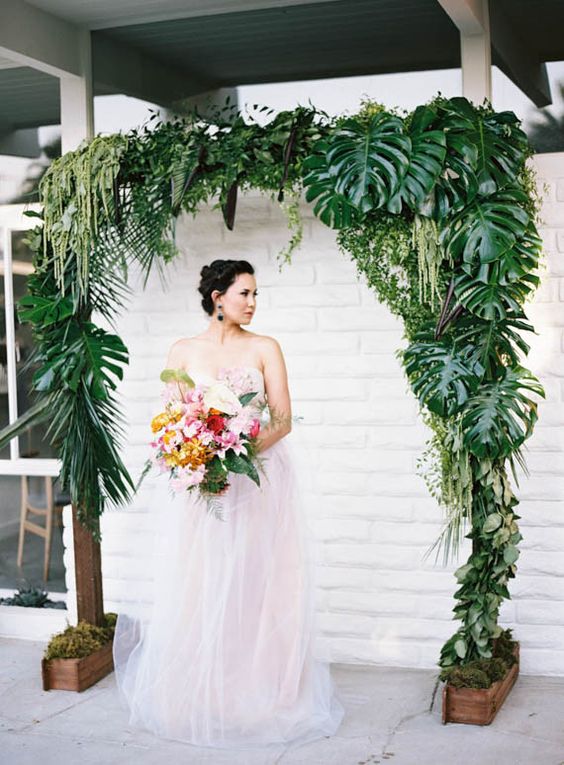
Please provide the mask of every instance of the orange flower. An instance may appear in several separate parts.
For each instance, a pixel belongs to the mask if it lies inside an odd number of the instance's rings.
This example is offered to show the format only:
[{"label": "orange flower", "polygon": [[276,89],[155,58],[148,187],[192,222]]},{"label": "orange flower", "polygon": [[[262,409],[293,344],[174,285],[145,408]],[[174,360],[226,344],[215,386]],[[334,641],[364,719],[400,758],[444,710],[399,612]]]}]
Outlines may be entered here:
[{"label": "orange flower", "polygon": [[214,451],[203,444],[195,437],[183,443],[177,450],[163,456],[168,467],[180,466],[182,467],[189,466],[196,469],[199,465],[204,464],[212,459],[214,455]]},{"label": "orange flower", "polygon": [[193,468],[196,468],[200,465],[210,461],[214,454],[213,450],[201,443],[201,442],[195,437],[183,443],[179,450],[179,455],[180,463],[184,466],[188,464]]},{"label": "orange flower", "polygon": [[164,412],[155,416],[151,421],[151,428],[153,433],[157,432],[168,425],[171,421],[169,414]]},{"label": "orange flower", "polygon": [[151,422],[151,427],[153,434],[170,424],[174,424],[180,420],[182,416],[182,411],[177,407],[175,407],[159,414],[154,417]]}]

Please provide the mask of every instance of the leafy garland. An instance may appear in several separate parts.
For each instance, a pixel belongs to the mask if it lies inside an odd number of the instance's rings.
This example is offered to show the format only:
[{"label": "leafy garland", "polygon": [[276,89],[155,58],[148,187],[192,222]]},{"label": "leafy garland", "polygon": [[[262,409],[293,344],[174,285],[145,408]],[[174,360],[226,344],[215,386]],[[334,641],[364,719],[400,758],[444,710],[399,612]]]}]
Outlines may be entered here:
[{"label": "leafy garland", "polygon": [[515,476],[515,461],[526,469],[521,447],[537,422],[537,404],[530,394],[545,396],[541,384],[520,362],[530,349],[520,333],[533,330],[522,308],[537,287],[541,242],[535,226],[539,205],[527,159],[533,153],[514,113],[473,106],[465,98],[438,98],[402,116],[378,104],[365,101],[356,116],[336,119],[306,107],[278,114],[266,125],[227,106],[206,119],[195,113],[187,119],[150,124],[124,135],[99,136],[53,163],[42,180],[43,224],[33,231],[30,242],[36,251],[28,296],[19,301],[20,320],[32,322],[41,367],[32,380],[39,401],[25,416],[0,433],[2,445],[32,421],[49,419],[48,436],[61,453],[63,484],[68,486],[82,522],[98,536],[98,520],[108,499],[116,504],[128,502],[134,485],[118,454],[121,420],[113,394],[129,357],[120,337],[95,326],[90,317],[95,310],[113,323],[128,294],[128,264],[138,263],[146,273],[175,257],[174,222],[182,211],[195,215],[204,203],[215,202],[230,230],[234,226],[238,191],[253,188],[272,194],[286,209],[292,236],[280,258],[285,263],[302,237],[298,203],[302,187],[322,222],[336,229],[339,246],[350,255],[380,300],[403,320],[408,347],[397,352],[425,420],[434,433],[419,464],[430,490],[446,510],[446,527],[436,544],[456,553],[465,524],[471,526],[472,555],[458,570],[455,615],[463,624],[442,648],[439,664],[444,669],[492,657],[493,642],[503,634],[497,622],[501,600],[510,597],[506,582],[515,575],[520,535],[506,462]]}]

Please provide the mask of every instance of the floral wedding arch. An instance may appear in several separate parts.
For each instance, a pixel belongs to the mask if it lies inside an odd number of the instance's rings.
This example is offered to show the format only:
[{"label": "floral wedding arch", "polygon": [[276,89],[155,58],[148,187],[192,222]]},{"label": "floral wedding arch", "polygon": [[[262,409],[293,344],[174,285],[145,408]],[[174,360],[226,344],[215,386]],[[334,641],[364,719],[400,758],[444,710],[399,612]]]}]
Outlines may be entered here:
[{"label": "floral wedding arch", "polygon": [[[100,517],[108,500],[116,505],[127,503],[135,487],[119,455],[121,418],[113,394],[129,355],[120,337],[94,325],[91,314],[97,310],[115,329],[114,318],[128,297],[127,266],[136,261],[145,274],[175,258],[174,227],[179,213],[197,214],[200,205],[215,200],[229,229],[234,227],[238,191],[253,188],[276,196],[287,213],[292,238],[280,258],[281,267],[301,240],[299,200],[302,191],[323,223],[337,230],[338,245],[350,255],[380,300],[403,320],[408,347],[397,352],[424,419],[434,433],[420,462],[429,488],[446,512],[446,527],[437,542],[447,554],[458,549],[466,522],[473,547],[468,562],[456,570],[455,616],[462,624],[442,648],[439,663],[443,669],[492,656],[492,642],[502,631],[497,622],[502,599],[510,598],[507,583],[515,574],[521,536],[507,468],[526,467],[521,448],[537,421],[537,403],[531,395],[545,396],[540,382],[520,362],[530,349],[521,333],[534,331],[523,308],[537,286],[541,243],[536,227],[540,203],[528,159],[533,152],[515,114],[440,96],[404,115],[366,101],[355,116],[332,118],[314,109],[301,107],[277,114],[266,124],[227,105],[210,117],[198,115],[163,123],[154,116],[141,130],[95,138],[55,161],[41,182],[42,222],[29,235],[35,257],[27,294],[18,305],[20,321],[31,322],[36,342],[35,406],[0,434],[3,444],[34,421],[49,421],[48,436],[62,458],[61,482],[69,489],[78,521],[98,544]],[[273,113],[265,107],[253,107],[264,119]]]}]

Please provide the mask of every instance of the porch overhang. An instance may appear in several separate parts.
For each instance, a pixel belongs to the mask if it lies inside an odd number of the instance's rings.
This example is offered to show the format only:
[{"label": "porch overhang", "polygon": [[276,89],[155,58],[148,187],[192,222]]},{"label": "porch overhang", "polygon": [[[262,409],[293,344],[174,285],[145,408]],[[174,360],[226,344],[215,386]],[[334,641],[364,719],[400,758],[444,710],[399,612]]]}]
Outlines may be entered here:
[{"label": "porch overhang", "polygon": [[59,80],[83,76],[84,65],[81,42],[86,32],[90,38],[92,91],[94,95],[122,93],[173,109],[176,102],[216,89],[248,84],[454,68],[461,66],[461,49],[482,37],[490,57],[538,107],[552,103],[544,62],[564,59],[564,4],[555,0],[457,0],[162,0],[157,5],[134,0],[0,0],[0,135],[44,125],[59,123],[61,110]]}]

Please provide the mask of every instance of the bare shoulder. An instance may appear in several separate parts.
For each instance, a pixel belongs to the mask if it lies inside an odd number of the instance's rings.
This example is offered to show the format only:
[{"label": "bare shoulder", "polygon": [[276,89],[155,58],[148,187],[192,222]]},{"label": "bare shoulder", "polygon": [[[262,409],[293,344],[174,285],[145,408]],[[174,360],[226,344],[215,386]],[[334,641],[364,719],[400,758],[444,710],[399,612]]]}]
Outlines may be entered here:
[{"label": "bare shoulder", "polygon": [[273,337],[265,335],[256,335],[253,339],[255,346],[262,361],[264,367],[284,364],[284,359],[282,349],[279,342]]},{"label": "bare shoulder", "polygon": [[252,335],[252,342],[260,353],[272,354],[281,353],[281,348],[279,342],[274,338],[270,336],[257,334],[257,333],[248,332],[249,335]]},{"label": "bare shoulder", "polygon": [[185,338],[187,337],[179,339],[172,344],[169,350],[167,361],[167,367],[172,368],[178,368],[185,367],[190,354],[191,349],[194,345],[195,338]]}]

